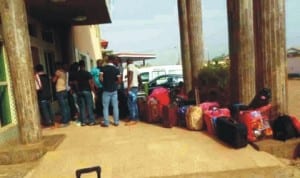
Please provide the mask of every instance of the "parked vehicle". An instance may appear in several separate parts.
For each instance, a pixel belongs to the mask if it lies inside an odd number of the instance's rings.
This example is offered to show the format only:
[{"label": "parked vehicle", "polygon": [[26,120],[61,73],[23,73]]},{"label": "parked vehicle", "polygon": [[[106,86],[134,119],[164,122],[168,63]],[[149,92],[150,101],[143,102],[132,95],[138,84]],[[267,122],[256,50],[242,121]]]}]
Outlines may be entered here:
[{"label": "parked vehicle", "polygon": [[149,88],[149,95],[153,90],[154,89],[158,87],[162,87],[170,89],[172,89],[176,87],[178,87],[179,83],[184,81],[183,76],[182,74],[165,74],[167,75],[162,75],[157,77],[149,82],[148,86]]},{"label": "parked vehicle", "polygon": [[163,66],[158,66],[144,67],[139,69],[140,76],[142,80],[143,83],[145,83],[149,82],[155,78],[162,75],[173,74],[181,74],[182,76],[182,66],[180,65],[167,65]]}]

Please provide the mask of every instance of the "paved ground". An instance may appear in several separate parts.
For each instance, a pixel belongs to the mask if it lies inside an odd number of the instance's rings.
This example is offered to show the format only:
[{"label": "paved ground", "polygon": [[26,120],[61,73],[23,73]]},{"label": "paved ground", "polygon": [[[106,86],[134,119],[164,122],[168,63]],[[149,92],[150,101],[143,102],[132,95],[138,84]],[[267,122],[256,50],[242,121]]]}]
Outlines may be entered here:
[{"label": "paved ground", "polygon": [[[265,152],[256,151],[253,147],[249,145],[245,148],[237,150],[229,147],[209,136],[204,132],[194,132],[179,128],[166,129],[156,125],[141,123],[135,126],[127,127],[123,123],[118,127],[111,126],[108,128],[104,128],[97,126],[87,127],[80,127],[73,123],[69,127],[51,130],[47,129],[42,130],[44,135],[65,134],[66,138],[58,147],[55,151],[50,151],[39,161],[30,163],[8,166],[0,166],[0,177],[15,178],[23,177],[28,178],[70,178],[75,177],[75,170],[81,168],[99,165],[103,168],[102,177],[107,178],[163,177],[189,178],[208,177],[231,177],[276,177],[280,178],[293,177],[300,177],[300,171],[299,166],[295,167],[287,166],[286,162],[271,155]],[[299,117],[300,100],[300,80],[289,81],[289,112]],[[85,177],[96,177],[92,174]]]},{"label": "paved ground", "polygon": [[199,173],[215,172],[241,169],[283,167],[284,165],[277,159],[273,156],[267,153],[257,151],[249,145],[245,148],[238,150],[233,149],[210,137],[204,132],[194,132],[179,128],[166,129],[159,126],[143,123],[130,127],[126,126],[122,123],[119,127],[112,126],[108,128],[103,128],[98,126],[88,127],[80,127],[73,125],[62,129],[48,130],[44,130],[44,135],[51,134],[59,134],[63,133],[67,135],[64,141],[55,151],[47,153],[36,168],[28,174],[27,178],[40,178],[73,177],[76,169],[97,165],[101,165],[103,172],[103,177],[120,178],[149,177],[161,176],[188,175]]}]

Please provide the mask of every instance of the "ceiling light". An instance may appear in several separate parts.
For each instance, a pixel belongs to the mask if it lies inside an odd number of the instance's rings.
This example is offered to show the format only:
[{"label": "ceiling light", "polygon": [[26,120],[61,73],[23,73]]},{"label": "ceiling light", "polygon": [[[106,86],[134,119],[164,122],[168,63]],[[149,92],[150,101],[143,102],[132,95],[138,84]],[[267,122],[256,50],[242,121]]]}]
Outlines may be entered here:
[{"label": "ceiling light", "polygon": [[50,0],[50,2],[57,3],[65,2],[67,0]]},{"label": "ceiling light", "polygon": [[84,21],[88,18],[85,16],[77,16],[73,18],[73,20],[79,22]]}]

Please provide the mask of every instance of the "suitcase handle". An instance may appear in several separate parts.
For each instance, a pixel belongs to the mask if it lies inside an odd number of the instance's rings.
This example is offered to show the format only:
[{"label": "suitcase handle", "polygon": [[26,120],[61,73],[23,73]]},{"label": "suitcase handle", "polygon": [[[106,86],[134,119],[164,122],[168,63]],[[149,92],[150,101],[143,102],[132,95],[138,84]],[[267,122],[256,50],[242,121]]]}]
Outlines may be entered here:
[{"label": "suitcase handle", "polygon": [[76,170],[76,178],[80,178],[81,177],[81,173],[82,174],[93,172],[96,172],[97,174],[97,178],[101,178],[101,167],[99,166],[94,166],[96,167],[92,167],[84,168]]}]

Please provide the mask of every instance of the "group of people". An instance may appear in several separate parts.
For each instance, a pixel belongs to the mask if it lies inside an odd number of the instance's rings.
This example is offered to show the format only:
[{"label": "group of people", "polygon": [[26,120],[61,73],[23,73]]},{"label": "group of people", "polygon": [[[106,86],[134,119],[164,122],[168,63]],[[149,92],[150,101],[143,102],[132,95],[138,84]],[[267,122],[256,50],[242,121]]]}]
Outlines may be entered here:
[{"label": "group of people", "polygon": [[61,117],[59,127],[65,127],[69,125],[70,121],[75,119],[78,115],[78,121],[81,126],[91,125],[96,125],[96,116],[103,118],[100,124],[103,127],[107,127],[110,125],[109,116],[110,107],[112,105],[113,125],[118,127],[120,118],[119,113],[119,104],[118,93],[122,93],[126,96],[127,106],[121,106],[128,108],[128,116],[126,120],[128,122],[124,125],[133,125],[137,123],[139,116],[137,102],[137,98],[138,88],[140,83],[138,70],[131,60],[127,60],[127,73],[123,75],[127,76],[127,88],[124,88],[123,78],[122,76],[123,70],[121,61],[116,56],[110,55],[105,65],[103,65],[103,60],[97,60],[97,66],[90,71],[90,72],[86,70],[86,66],[83,60],[73,63],[68,70],[64,65],[57,62],[55,74],[50,79],[48,76],[44,71],[43,65],[39,64],[35,66],[35,75],[34,75],[41,117],[41,124],[46,127],[54,126],[55,122],[54,115],[51,106],[51,91],[50,80],[55,84],[56,97],[58,101]]}]

